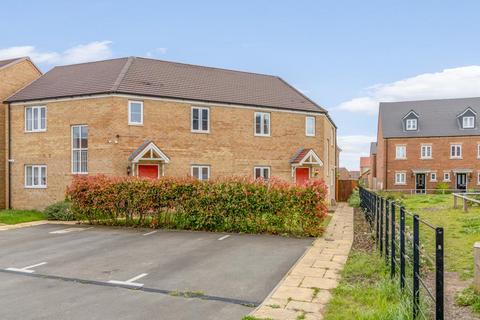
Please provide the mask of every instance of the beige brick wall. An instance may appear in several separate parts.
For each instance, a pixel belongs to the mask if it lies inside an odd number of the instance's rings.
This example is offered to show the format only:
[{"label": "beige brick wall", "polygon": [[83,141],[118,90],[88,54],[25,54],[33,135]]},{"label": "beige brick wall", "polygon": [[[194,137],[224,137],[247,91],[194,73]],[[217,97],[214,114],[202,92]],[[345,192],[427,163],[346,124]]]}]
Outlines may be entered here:
[{"label": "beige brick wall", "polygon": [[[54,102],[43,104],[47,106],[47,131],[38,133],[24,133],[24,105],[15,105],[12,109],[12,156],[15,160],[13,167],[12,205],[16,208],[42,208],[51,203],[63,199],[66,186],[71,182],[71,125],[84,124],[89,125],[89,174],[102,174],[123,176],[127,174],[128,157],[144,140],[153,140],[156,144],[171,160],[164,173],[169,176],[186,176],[190,174],[190,165],[195,164],[211,165],[211,178],[234,175],[253,176],[253,167],[257,165],[271,166],[271,176],[293,181],[289,160],[299,147],[313,148],[325,163],[318,176],[328,181],[332,171],[335,167],[335,133],[330,122],[322,115],[316,115],[316,137],[305,137],[305,114],[271,111],[271,137],[254,137],[254,112],[263,110],[218,106],[210,106],[210,134],[192,133],[190,129],[191,104],[161,100],[144,100],[144,126],[128,126],[128,98],[111,96],[102,98],[95,98]],[[48,168],[46,189],[24,189],[24,164],[46,164]],[[327,136],[330,150],[329,164],[326,163],[327,152],[326,148]]]},{"label": "beige brick wall", "polygon": [[[443,182],[443,175],[444,171],[450,172],[451,178],[450,187],[455,189],[455,176],[452,170],[457,169],[471,169],[473,171],[468,182],[468,188],[478,188],[480,187],[477,183],[477,173],[480,172],[480,159],[477,158],[477,145],[480,144],[480,137],[470,136],[462,137],[445,137],[394,139],[384,139],[382,144],[382,151],[386,155],[387,171],[386,179],[383,180],[385,189],[415,189],[415,177],[412,173],[412,169],[427,169],[437,173],[437,182],[432,182],[428,174],[426,187],[429,189],[434,189],[438,182]],[[450,159],[450,143],[458,143],[462,144],[462,159]],[[432,147],[432,159],[421,159],[421,144],[430,144]],[[407,160],[396,160],[396,145],[405,145],[407,152]],[[395,185],[395,172],[402,171],[407,172],[406,177],[406,185]],[[385,157],[381,158],[384,162]],[[386,167],[382,165],[383,170]]]},{"label": "beige brick wall", "polygon": [[23,61],[10,65],[0,69],[0,208],[5,208],[7,204],[6,205],[7,163],[7,146],[6,141],[8,132],[7,119],[7,105],[2,103],[7,98],[34,80],[38,78],[41,74],[35,66],[29,60],[23,60]]}]

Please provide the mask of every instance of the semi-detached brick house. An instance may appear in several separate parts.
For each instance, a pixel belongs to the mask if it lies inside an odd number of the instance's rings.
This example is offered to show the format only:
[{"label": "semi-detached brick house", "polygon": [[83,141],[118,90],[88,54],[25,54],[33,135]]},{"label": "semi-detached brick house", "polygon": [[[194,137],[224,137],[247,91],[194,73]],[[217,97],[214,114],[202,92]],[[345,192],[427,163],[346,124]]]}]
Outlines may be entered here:
[{"label": "semi-detached brick house", "polygon": [[392,103],[380,103],[376,157],[377,166],[376,171],[376,188],[393,190],[406,189],[423,192],[427,189],[434,189],[439,182],[447,183],[449,188],[462,190],[471,189],[477,189],[480,185],[480,132],[478,116],[480,112],[480,98],[463,98],[461,99],[452,99],[398,102]]},{"label": "semi-detached brick house", "polygon": [[12,208],[42,208],[51,203],[63,199],[66,187],[77,174],[104,174],[114,176],[140,176],[156,178],[162,176],[193,176],[203,180],[212,178],[235,175],[270,178],[277,177],[300,184],[309,179],[324,179],[329,189],[330,199],[334,199],[337,161],[336,152],[336,127],[325,110],[278,77],[266,75],[131,57],[54,68],[28,86],[5,101],[11,119],[10,146],[10,187],[7,193]]},{"label": "semi-detached brick house", "polygon": [[[28,57],[5,60],[0,60],[0,102],[4,100],[36,79],[41,76],[42,73]],[[0,208],[5,208],[6,204],[6,189],[7,179],[6,181],[7,151],[6,138],[8,127],[8,122],[5,105],[0,104]]]}]

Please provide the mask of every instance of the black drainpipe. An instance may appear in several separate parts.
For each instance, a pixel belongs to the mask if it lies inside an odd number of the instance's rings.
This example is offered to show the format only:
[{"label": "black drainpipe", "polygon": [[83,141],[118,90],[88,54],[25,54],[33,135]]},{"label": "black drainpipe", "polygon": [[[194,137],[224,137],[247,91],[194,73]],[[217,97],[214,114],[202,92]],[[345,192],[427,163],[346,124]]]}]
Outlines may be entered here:
[{"label": "black drainpipe", "polygon": [[12,194],[11,187],[12,183],[11,182],[11,175],[12,177],[11,171],[12,167],[11,156],[11,106],[9,102],[8,105],[8,154],[7,160],[8,162],[8,209],[12,209],[11,202]]}]

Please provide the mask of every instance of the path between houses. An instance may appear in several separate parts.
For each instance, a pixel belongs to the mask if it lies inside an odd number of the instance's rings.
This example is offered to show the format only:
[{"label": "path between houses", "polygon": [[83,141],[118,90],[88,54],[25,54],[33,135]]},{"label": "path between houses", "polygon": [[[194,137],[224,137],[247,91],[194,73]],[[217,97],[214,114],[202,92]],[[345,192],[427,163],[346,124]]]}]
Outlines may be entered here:
[{"label": "path between houses", "polygon": [[331,297],[330,291],[336,287],[340,278],[340,273],[348,257],[353,241],[353,210],[345,203],[340,203],[331,220],[323,237],[317,239],[267,298],[260,307],[252,312],[253,316],[263,319],[284,320],[294,320],[303,315],[305,320],[323,319],[323,313],[326,305]]}]

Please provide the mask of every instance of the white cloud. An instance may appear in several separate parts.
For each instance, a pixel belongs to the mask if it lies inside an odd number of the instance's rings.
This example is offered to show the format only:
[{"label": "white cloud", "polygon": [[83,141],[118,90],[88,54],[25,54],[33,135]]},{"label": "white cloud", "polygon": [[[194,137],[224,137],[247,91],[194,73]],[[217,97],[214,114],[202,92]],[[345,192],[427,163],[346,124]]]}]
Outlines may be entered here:
[{"label": "white cloud", "polygon": [[147,52],[147,57],[153,57],[159,54],[161,54],[162,55],[167,53],[168,49],[163,47],[159,47]]},{"label": "white cloud", "polygon": [[354,112],[365,112],[371,115],[377,115],[379,102],[387,102],[407,100],[435,99],[469,97],[480,96],[480,66],[474,65],[469,66],[447,69],[434,73],[426,73],[394,82],[385,84],[379,84],[366,89],[365,96],[355,98],[340,104],[337,108],[343,110]]},{"label": "white cloud", "polygon": [[376,136],[358,135],[349,135],[347,136],[338,136],[338,144],[341,149],[340,158],[340,165],[346,167],[351,170],[359,170],[359,162],[361,156],[368,156],[370,145],[371,142],[376,140]]},{"label": "white cloud", "polygon": [[0,60],[28,56],[36,63],[49,65],[56,64],[71,64],[106,59],[112,57],[112,52],[110,46],[113,43],[110,41],[95,41],[90,43],[78,45],[61,52],[47,51],[41,51],[33,46],[18,46],[0,49]]}]

